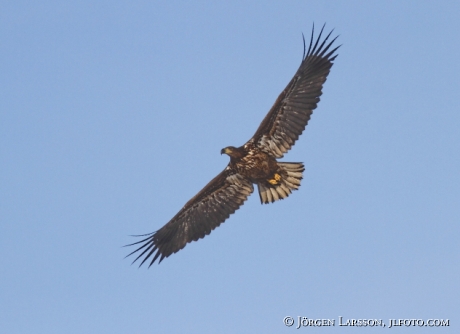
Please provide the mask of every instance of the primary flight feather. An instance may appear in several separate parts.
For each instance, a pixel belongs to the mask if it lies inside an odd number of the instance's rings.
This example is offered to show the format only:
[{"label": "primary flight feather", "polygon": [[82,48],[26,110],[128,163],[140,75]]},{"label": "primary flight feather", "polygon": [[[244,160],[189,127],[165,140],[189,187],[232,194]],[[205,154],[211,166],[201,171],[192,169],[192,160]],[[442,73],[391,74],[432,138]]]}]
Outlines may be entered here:
[{"label": "primary flight feather", "polygon": [[139,247],[127,256],[139,252],[133,263],[142,258],[140,265],[150,259],[149,267],[159,258],[159,263],[165,258],[185,247],[187,243],[201,239],[222,223],[243,204],[254,189],[254,183],[258,186],[259,195],[262,204],[270,203],[288,197],[291,192],[299,188],[304,168],[302,163],[279,162],[275,159],[281,158],[294,144],[305,128],[313,111],[320,100],[323,85],[337,56],[336,51],[339,47],[331,47],[337,37],[328,41],[332,31],[321,41],[324,25],[315,42],[313,27],[308,51],[305,52],[305,40],[304,44],[304,55],[299,68],[287,86],[279,96],[253,136],[247,143],[240,147],[229,146],[220,151],[230,156],[230,161],[226,168],[206,185],[200,192],[187,202],[181,210],[165,225],[155,232],[144,235],[144,239],[130,245],[139,245]]}]

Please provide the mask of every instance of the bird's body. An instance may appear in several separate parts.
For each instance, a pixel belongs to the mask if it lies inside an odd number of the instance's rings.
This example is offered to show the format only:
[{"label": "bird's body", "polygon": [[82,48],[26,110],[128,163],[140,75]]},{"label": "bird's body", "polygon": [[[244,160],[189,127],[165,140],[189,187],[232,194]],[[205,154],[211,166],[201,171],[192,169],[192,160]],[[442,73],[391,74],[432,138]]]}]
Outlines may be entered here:
[{"label": "bird's body", "polygon": [[337,55],[334,54],[338,47],[328,51],[335,40],[325,44],[332,32],[320,43],[323,28],[313,46],[313,31],[308,51],[303,57],[301,65],[292,79],[268,113],[251,139],[241,147],[228,146],[220,151],[230,156],[230,161],[226,168],[206,185],[200,192],[187,202],[184,206],[169,222],[156,232],[145,235],[145,239],[130,245],[141,244],[141,246],[131,253],[142,251],[133,262],[144,256],[141,265],[153,255],[150,266],[159,258],[159,262],[182,249],[188,243],[202,238],[223,222],[241,206],[257,185],[261,203],[266,204],[288,197],[291,192],[298,189],[303,175],[304,167],[302,163],[278,162],[293,145],[303,131],[319,101],[323,84]]},{"label": "bird's body", "polygon": [[274,175],[279,169],[276,159],[268,154],[259,150],[252,145],[246,145],[238,148],[227,148],[223,149],[224,153],[228,154],[230,157],[229,169],[235,170],[240,174],[246,177],[254,183],[258,183],[272,179]]},{"label": "bird's body", "polygon": [[292,191],[298,189],[304,168],[302,163],[281,163],[276,160],[275,157],[261,150],[254,143],[250,142],[239,148],[231,147],[224,148],[221,152],[230,155],[230,162],[227,169],[236,172],[258,186],[261,203],[266,204],[277,200],[286,198]]}]

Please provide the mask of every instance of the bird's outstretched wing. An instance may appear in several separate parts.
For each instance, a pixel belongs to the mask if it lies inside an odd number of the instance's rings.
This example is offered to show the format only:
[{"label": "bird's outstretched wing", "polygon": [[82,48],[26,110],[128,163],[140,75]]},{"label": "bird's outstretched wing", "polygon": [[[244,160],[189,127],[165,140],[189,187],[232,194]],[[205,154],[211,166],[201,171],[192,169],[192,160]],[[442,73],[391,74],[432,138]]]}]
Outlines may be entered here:
[{"label": "bird's outstretched wing", "polygon": [[316,108],[322,94],[322,88],[324,83],[336,57],[335,51],[341,46],[330,49],[337,37],[327,43],[332,31],[321,42],[321,36],[323,32],[324,25],[315,43],[313,42],[314,32],[314,26],[313,28],[309,48],[305,55],[305,40],[304,43],[304,55],[301,65],[292,79],[280,95],[260,125],[254,136],[249,140],[247,144],[256,145],[262,150],[280,159],[294,144],[305,128],[314,109]]},{"label": "bird's outstretched wing", "polygon": [[143,257],[140,267],[147,260],[152,257],[149,267],[159,258],[159,263],[165,258],[185,247],[187,243],[197,240],[204,237],[223,222],[242,205],[247,198],[253,191],[253,186],[251,182],[239,174],[234,172],[229,166],[212,180],[195,196],[165,225],[157,231],[143,236],[148,236],[140,241],[126,246],[139,244],[141,246],[128,255],[129,256],[137,252],[141,252],[132,263]]}]

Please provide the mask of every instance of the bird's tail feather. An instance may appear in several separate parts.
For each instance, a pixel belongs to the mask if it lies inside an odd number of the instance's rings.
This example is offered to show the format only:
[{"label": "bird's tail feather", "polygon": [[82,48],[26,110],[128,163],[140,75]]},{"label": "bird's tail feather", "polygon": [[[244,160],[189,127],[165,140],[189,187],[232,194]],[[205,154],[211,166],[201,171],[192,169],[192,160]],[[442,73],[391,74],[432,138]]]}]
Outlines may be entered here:
[{"label": "bird's tail feather", "polygon": [[262,204],[272,203],[278,200],[283,199],[289,196],[293,190],[297,190],[303,177],[304,166],[303,163],[298,163],[278,162],[279,170],[275,175],[273,179],[258,183],[259,195]]}]

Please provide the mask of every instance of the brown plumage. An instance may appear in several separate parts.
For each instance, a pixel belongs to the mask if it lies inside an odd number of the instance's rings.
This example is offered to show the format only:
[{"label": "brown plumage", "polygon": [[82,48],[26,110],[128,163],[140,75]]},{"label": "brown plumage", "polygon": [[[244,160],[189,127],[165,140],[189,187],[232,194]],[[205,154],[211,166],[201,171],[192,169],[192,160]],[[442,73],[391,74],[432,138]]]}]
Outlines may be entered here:
[{"label": "brown plumage", "polygon": [[238,148],[231,146],[225,148],[220,152],[230,156],[230,161],[227,167],[204,187],[198,194],[188,201],[182,209],[165,225],[155,232],[143,236],[147,237],[128,246],[140,244],[138,248],[127,256],[140,252],[133,262],[143,257],[141,265],[151,257],[150,266],[159,258],[159,263],[165,258],[185,247],[187,243],[203,238],[223,222],[242,205],[254,189],[252,184],[257,184],[261,203],[269,203],[288,197],[291,192],[299,188],[304,168],[302,163],[279,162],[275,159],[281,158],[294,144],[305,128],[320,99],[323,85],[337,55],[335,53],[338,47],[330,49],[336,38],[326,44],[332,31],[321,41],[324,25],[317,39],[313,44],[314,28],[312,32],[309,48],[305,54],[305,40],[304,43],[304,55],[300,66],[293,78],[277,99],[252,138],[245,144]]}]

